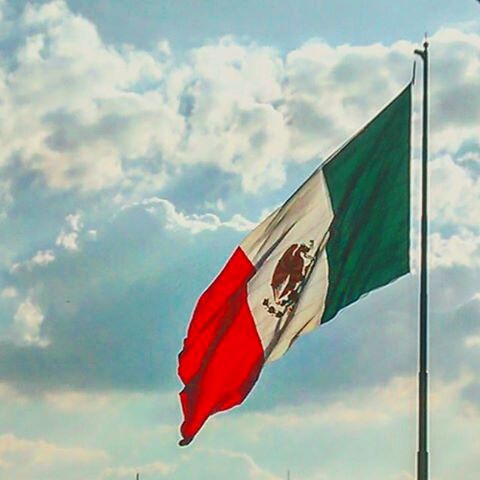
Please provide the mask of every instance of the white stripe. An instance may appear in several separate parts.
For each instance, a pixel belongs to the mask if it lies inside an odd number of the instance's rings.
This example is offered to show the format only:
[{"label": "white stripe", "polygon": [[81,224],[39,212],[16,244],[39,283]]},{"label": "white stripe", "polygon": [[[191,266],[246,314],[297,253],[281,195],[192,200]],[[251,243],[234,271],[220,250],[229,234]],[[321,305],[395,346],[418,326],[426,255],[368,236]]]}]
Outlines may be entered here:
[{"label": "white stripe", "polygon": [[[328,264],[325,248],[329,227],[333,218],[333,212],[328,191],[322,170],[318,170],[296,193],[289,201],[272,214],[247,236],[240,246],[258,270],[248,285],[248,302],[268,361],[277,359],[286,351],[297,336],[306,333],[319,325],[325,306],[325,301],[328,288]],[[313,251],[319,252],[303,286],[299,299],[294,305],[293,313],[286,323],[287,313],[280,319],[268,311],[269,306],[278,311],[286,308],[276,303],[272,286],[272,278],[279,261],[287,250],[295,244],[308,246],[310,241],[314,242],[311,251],[300,253],[298,246],[294,251],[289,265],[301,265],[302,260],[306,266]],[[282,293],[285,284],[296,277],[293,270],[289,276],[287,267],[283,286],[277,290]],[[281,334],[274,332],[280,328]]]}]

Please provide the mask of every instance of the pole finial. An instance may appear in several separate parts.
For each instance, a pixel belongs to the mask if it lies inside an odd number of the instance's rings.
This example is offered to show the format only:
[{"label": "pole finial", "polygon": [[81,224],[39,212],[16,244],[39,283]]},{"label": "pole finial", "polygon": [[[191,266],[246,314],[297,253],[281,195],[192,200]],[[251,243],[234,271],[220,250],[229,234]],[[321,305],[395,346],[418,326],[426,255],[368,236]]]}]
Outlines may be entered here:
[{"label": "pole finial", "polygon": [[427,47],[428,49],[429,43],[428,38],[428,34],[429,33],[425,32],[424,37],[424,41],[423,45],[426,51]]}]

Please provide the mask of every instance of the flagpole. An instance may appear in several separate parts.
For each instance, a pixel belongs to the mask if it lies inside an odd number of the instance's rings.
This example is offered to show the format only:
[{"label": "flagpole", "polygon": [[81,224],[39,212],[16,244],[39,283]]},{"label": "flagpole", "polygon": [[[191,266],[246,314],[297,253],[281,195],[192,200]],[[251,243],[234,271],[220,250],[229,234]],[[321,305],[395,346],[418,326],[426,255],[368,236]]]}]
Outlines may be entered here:
[{"label": "flagpole", "polygon": [[429,474],[428,443],[428,374],[427,370],[428,356],[428,331],[427,264],[428,244],[427,240],[428,230],[428,205],[427,201],[428,187],[428,68],[429,64],[428,57],[428,40],[424,41],[423,50],[415,50],[415,54],[419,55],[423,61],[423,113],[422,136],[422,179],[421,232],[421,251],[420,284],[419,353],[419,364],[418,431],[417,474],[417,480],[428,480]]}]

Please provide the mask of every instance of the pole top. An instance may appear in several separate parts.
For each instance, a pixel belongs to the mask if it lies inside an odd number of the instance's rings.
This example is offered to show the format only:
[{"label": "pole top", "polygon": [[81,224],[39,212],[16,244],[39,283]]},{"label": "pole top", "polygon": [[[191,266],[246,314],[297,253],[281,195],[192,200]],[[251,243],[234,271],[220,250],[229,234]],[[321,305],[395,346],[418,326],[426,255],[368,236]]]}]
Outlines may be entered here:
[{"label": "pole top", "polygon": [[423,45],[423,50],[417,49],[414,50],[414,52],[417,56],[418,55],[425,61],[427,57],[427,52],[429,45],[428,38],[427,40],[427,35],[425,32],[425,35]]}]

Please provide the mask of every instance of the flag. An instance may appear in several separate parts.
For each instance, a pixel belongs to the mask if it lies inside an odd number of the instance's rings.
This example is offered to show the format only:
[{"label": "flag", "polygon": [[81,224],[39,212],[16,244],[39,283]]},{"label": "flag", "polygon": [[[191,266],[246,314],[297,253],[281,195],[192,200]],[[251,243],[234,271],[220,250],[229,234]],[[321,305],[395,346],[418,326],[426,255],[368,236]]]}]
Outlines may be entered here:
[{"label": "flag", "polygon": [[240,244],[217,277],[198,300],[179,359],[178,373],[185,386],[180,395],[184,419],[181,429],[181,445],[189,444],[210,415],[239,405],[252,389],[265,363],[280,358],[298,337],[329,321],[343,308],[353,303],[363,295],[409,272],[410,171],[411,84],[409,85],[357,134],[317,169],[303,185],[279,208],[258,225]]}]

